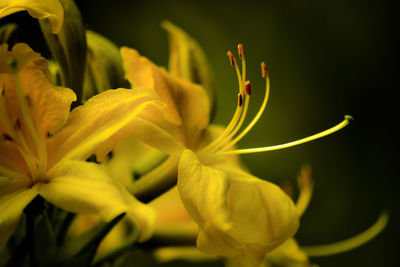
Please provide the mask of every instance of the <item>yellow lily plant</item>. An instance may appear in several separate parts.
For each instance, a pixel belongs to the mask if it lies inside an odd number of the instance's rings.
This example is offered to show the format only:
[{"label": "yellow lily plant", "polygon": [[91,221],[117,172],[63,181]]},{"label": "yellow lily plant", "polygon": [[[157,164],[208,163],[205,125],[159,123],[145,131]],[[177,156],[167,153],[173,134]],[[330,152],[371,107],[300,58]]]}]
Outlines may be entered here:
[{"label": "yellow lily plant", "polygon": [[102,166],[85,160],[98,151],[99,146],[106,140],[131,124],[140,123],[137,119],[156,109],[164,109],[156,100],[153,91],[145,88],[133,90],[121,89],[106,91],[92,98],[83,105],[70,111],[70,105],[76,98],[74,93],[68,88],[52,86],[47,61],[24,44],[16,44],[10,52],[7,45],[0,45],[0,203],[0,246],[3,246],[12,234],[25,207],[32,199],[39,195],[56,206],[71,212],[80,213],[95,213],[108,221],[123,212],[136,223],[141,231],[141,241],[150,237],[152,226],[152,210],[137,200],[120,184],[108,176]]}]

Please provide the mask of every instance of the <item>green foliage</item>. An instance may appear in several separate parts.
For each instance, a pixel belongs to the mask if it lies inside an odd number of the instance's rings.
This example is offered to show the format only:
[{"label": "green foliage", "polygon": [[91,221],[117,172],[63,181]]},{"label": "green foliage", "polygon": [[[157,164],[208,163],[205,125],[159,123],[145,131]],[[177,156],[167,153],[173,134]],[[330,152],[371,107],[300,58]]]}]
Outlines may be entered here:
[{"label": "green foliage", "polygon": [[[100,243],[116,224],[124,217],[124,213],[119,215],[109,222],[100,222],[89,230],[74,238],[65,238],[75,215],[59,209],[47,203],[39,195],[27,206],[21,219],[16,232],[9,241],[5,249],[0,252],[0,266],[8,267],[19,266],[32,266],[36,267],[63,266],[87,267],[93,263],[96,252]],[[138,231],[132,231],[136,233],[130,240],[129,246],[119,247],[120,251],[132,245],[137,241]],[[112,258],[110,255],[102,261]],[[120,253],[114,253],[115,257]]]}]

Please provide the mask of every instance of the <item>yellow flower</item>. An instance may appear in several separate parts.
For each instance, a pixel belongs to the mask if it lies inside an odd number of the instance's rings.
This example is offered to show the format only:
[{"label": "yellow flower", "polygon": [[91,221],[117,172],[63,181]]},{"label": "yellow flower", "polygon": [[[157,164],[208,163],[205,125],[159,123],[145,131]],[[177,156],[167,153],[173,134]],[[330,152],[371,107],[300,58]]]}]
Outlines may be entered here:
[{"label": "yellow flower", "polygon": [[82,89],[86,64],[87,45],[86,41],[85,30],[80,13],[73,0],[5,0],[0,2],[0,19],[11,14],[22,11],[27,11],[33,18],[37,18],[44,38],[48,46],[61,71],[61,84],[66,87],[72,88],[76,94],[80,104],[82,97]]},{"label": "yellow flower", "polygon": [[[177,240],[185,242],[186,246],[176,246],[180,244],[172,243],[167,246],[158,248],[153,252],[156,259],[163,262],[179,259],[183,259],[193,261],[199,261],[216,260],[217,258],[203,253],[190,244],[197,232],[197,228],[193,227],[193,221],[189,218],[180,201],[176,187],[175,187],[150,203],[156,212],[156,224],[153,238],[164,241],[169,240]],[[267,253],[260,267],[278,266],[285,267],[306,267],[317,266],[310,263],[309,256],[316,257],[328,256],[345,252],[356,248],[368,242],[381,232],[385,227],[388,221],[388,214],[384,211],[378,219],[376,223],[363,232],[349,239],[326,245],[312,246],[299,246],[298,242],[293,238],[291,238],[275,249]],[[300,193],[296,203],[296,207],[300,216],[304,213],[310,202],[314,187],[311,175],[311,168],[307,165],[302,168],[298,178],[298,184]],[[226,260],[226,267],[240,267],[253,266],[253,264],[243,257],[234,257]]]},{"label": "yellow flower", "polygon": [[241,72],[231,52],[228,53],[232,65],[236,68],[239,84],[239,91],[237,108],[232,120],[224,130],[209,125],[210,103],[206,92],[203,87],[182,79],[161,69],[132,49],[126,48],[121,49],[126,75],[133,87],[152,87],[162,102],[166,104],[163,124],[157,128],[147,129],[148,135],[140,140],[172,156],[154,171],[138,180],[130,188],[135,195],[139,195],[148,188],[173,183],[175,164],[179,159],[177,184],[181,198],[187,210],[199,227],[197,246],[206,253],[228,257],[244,257],[255,266],[261,262],[265,254],[289,239],[298,229],[298,213],[293,203],[281,189],[272,183],[259,179],[242,170],[234,155],[280,149],[313,140],[337,131],[348,124],[349,117],[338,125],[324,132],[290,143],[277,146],[253,149],[232,150],[233,146],[250,130],[262,114],[267,102],[269,91],[269,78],[264,63],[262,66],[263,76],[266,80],[266,96],[258,114],[244,130],[239,132],[246,116],[251,92],[250,83],[246,81],[245,62],[243,47],[239,44],[239,56],[243,63]]},{"label": "yellow flower", "polygon": [[120,184],[108,176],[102,165],[84,161],[93,154],[98,152],[101,144],[111,136],[122,133],[125,127],[140,124],[144,117],[156,110],[162,110],[163,106],[156,101],[152,90],[141,88],[134,90],[120,89],[106,91],[92,98],[83,105],[70,111],[70,105],[76,98],[72,90],[62,87],[56,87],[51,84],[46,60],[32,50],[25,44],[16,44],[10,52],[7,45],[0,46],[0,212],[0,247],[4,245],[12,233],[24,208],[35,196],[39,195],[56,206],[71,212],[82,213],[96,213],[105,220],[109,220],[124,212],[140,227],[142,240],[149,237],[152,227],[152,210],[137,200]]}]

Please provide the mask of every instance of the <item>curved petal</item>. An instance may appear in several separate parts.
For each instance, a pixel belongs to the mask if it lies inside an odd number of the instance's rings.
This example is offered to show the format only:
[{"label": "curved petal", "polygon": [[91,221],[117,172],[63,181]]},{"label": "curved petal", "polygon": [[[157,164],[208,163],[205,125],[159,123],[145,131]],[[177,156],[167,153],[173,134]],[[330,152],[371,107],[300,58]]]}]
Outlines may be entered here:
[{"label": "curved petal", "polygon": [[[290,238],[297,230],[299,221],[296,209],[289,197],[276,185],[256,178],[239,169],[233,161],[227,160],[222,169],[218,169],[217,165],[210,167],[201,164],[193,152],[185,150],[182,155],[179,165],[178,176],[178,187],[183,202],[189,213],[199,225],[198,247],[205,252],[214,253],[227,257],[233,257],[243,253],[255,264],[259,264],[265,253],[269,252]],[[228,164],[226,162],[231,162],[230,169]]]},{"label": "curved petal", "polygon": [[211,104],[214,102],[215,88],[211,70],[204,52],[200,45],[190,36],[183,30],[175,25],[168,21],[162,21],[161,26],[168,32],[170,50],[169,61],[169,72],[173,75],[180,77],[184,79],[204,86],[209,98]]},{"label": "curved petal", "polygon": [[62,127],[67,120],[71,103],[77,98],[71,89],[53,86],[48,68],[47,60],[34,51],[27,45],[20,43],[15,45],[11,51],[7,51],[7,45],[0,46],[0,71],[3,75],[0,78],[4,86],[4,90],[3,95],[6,107],[6,111],[9,117],[9,121],[12,122],[18,120],[23,123],[22,113],[20,108],[21,104],[17,96],[17,85],[14,76],[8,66],[8,60],[12,58],[17,62],[17,73],[22,91],[25,97],[25,101],[32,119],[35,123],[42,135],[52,134]]},{"label": "curved petal", "polygon": [[71,212],[78,213],[92,213],[99,214],[104,220],[109,221],[121,213],[126,212],[128,217],[132,219],[137,225],[141,231],[141,239],[142,241],[150,237],[153,227],[154,213],[152,209],[137,200],[119,183],[107,176],[105,170],[101,165],[93,163],[70,160],[56,165],[48,171],[47,176],[50,182],[39,185],[39,194],[48,201],[56,206]]},{"label": "curved petal", "polygon": [[48,19],[52,26],[52,30],[53,34],[58,33],[61,29],[63,23],[64,15],[64,11],[62,6],[59,0],[2,0],[0,4],[0,18],[7,16],[14,13],[22,11],[26,11],[33,17],[39,19]]},{"label": "curved petal", "polygon": [[0,249],[3,248],[8,240],[14,232],[18,223],[18,221],[24,209],[32,200],[38,193],[37,188],[35,187],[30,188],[26,186],[17,185],[17,184],[13,182],[8,181],[6,186],[2,180],[7,179],[6,177],[0,177],[1,192],[0,199]]},{"label": "curved petal", "polygon": [[[148,126],[148,121],[139,117],[145,117],[148,113],[152,114],[163,107],[154,97],[151,90],[142,88],[133,90],[125,89],[109,90],[93,97],[83,105],[76,108],[72,111],[64,128],[55,135],[53,139],[49,143],[50,149],[53,156],[53,164],[59,160],[78,159],[85,159],[100,149],[100,145],[108,146],[108,151],[103,149],[103,155],[107,153],[125,134],[133,134],[144,138],[138,138],[144,141],[151,139],[156,139],[157,132],[149,133],[145,130]],[[128,131],[127,128],[136,130]]]},{"label": "curved petal", "polygon": [[189,150],[185,150],[182,154],[179,164],[178,171],[178,188],[182,201],[188,212],[199,226],[199,233],[197,243],[200,249],[207,253],[212,254],[221,255],[227,257],[231,256],[241,249],[241,245],[233,240],[227,233],[233,226],[227,202],[229,186],[229,181],[225,173],[215,169],[207,167],[201,164],[194,153]]},{"label": "curved petal", "polygon": [[167,104],[164,115],[166,119],[177,125],[182,125],[183,130],[188,137],[186,147],[192,147],[195,143],[200,133],[209,123],[210,103],[205,89],[201,86],[168,74],[165,70],[158,67],[145,57],[140,56],[136,50],[124,47],[120,50],[124,61],[124,66],[127,78],[134,88],[143,86],[151,88],[157,93],[162,102]]}]

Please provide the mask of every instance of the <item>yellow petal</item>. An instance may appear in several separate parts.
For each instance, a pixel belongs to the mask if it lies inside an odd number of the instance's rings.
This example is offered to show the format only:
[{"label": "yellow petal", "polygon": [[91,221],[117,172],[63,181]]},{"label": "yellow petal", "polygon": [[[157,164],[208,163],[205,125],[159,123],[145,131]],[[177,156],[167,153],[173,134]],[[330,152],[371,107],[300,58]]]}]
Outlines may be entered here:
[{"label": "yellow petal", "polygon": [[226,256],[230,256],[242,247],[236,242],[228,235],[228,231],[234,226],[232,220],[231,222],[227,201],[229,186],[229,181],[224,173],[218,170],[204,166],[198,160],[195,154],[189,150],[185,150],[182,154],[178,169],[178,188],[182,201],[188,212],[199,226],[199,235],[197,241],[199,248],[205,252],[210,254]]},{"label": "yellow petal", "polygon": [[58,0],[2,0],[0,4],[0,18],[7,16],[14,13],[22,11],[26,11],[33,17],[39,19],[48,19],[52,26],[52,32],[55,34],[59,32],[62,26],[64,17],[64,11],[61,4]]},{"label": "yellow petal", "polygon": [[209,167],[201,164],[193,152],[185,150],[182,155],[178,172],[178,187],[183,202],[189,213],[199,225],[198,247],[204,251],[228,257],[244,254],[254,263],[261,260],[264,254],[272,250],[290,238],[297,230],[299,221],[296,209],[289,197],[276,185],[256,178],[238,169],[237,165],[233,161],[230,167],[226,163],[219,169],[219,164]]},{"label": "yellow petal", "polygon": [[109,221],[121,213],[126,212],[128,217],[132,219],[137,225],[141,232],[141,241],[150,237],[153,227],[154,214],[152,209],[137,200],[119,183],[107,176],[105,170],[101,165],[93,163],[78,161],[66,161],[56,165],[46,174],[50,182],[39,185],[39,194],[48,201],[56,206],[71,212],[80,213],[94,213],[100,215],[104,220]]},{"label": "yellow petal", "polygon": [[163,21],[161,25],[168,32],[170,47],[169,70],[171,74],[192,82],[203,85],[209,97],[210,103],[213,103],[214,93],[214,84],[212,74],[206,57],[200,45],[190,36],[184,31],[175,25],[168,21]]},{"label": "yellow petal", "polygon": [[10,181],[8,177],[0,177],[1,192],[0,199],[0,249],[4,247],[4,246],[15,230],[19,219],[22,214],[23,210],[31,201],[38,193],[36,187],[29,188],[29,187],[20,183],[22,181]]},{"label": "yellow petal", "polygon": [[14,122],[19,118],[20,122],[23,122],[20,106],[16,93],[16,85],[15,80],[7,65],[7,61],[11,58],[15,59],[17,64],[18,76],[33,121],[37,120],[42,135],[52,134],[62,127],[68,118],[71,102],[75,100],[76,96],[70,89],[61,87],[56,87],[52,85],[49,71],[47,61],[37,53],[32,50],[27,44],[19,43],[13,47],[12,51],[7,51],[7,45],[0,46],[0,72],[5,74],[0,76],[0,80],[3,82],[5,91],[4,96],[6,104],[6,108],[10,121]]},{"label": "yellow petal", "polygon": [[140,56],[136,50],[123,47],[121,53],[124,61],[124,65],[126,76],[133,88],[145,86],[154,89],[161,101],[167,105],[165,111],[165,118],[173,123],[177,125],[181,125],[186,136],[191,137],[186,140],[186,146],[191,147],[195,144],[201,131],[207,126],[209,121],[210,105],[207,94],[202,86],[189,82],[175,76],[168,74],[165,70],[158,67],[145,57]]},{"label": "yellow petal", "polygon": [[[54,136],[50,143],[50,149],[53,154],[53,163],[58,161],[62,158],[63,160],[72,159],[85,159],[97,151],[104,142],[109,142],[113,145],[105,144],[109,151],[103,151],[103,156],[111,150],[114,144],[123,137],[118,133],[129,134],[142,135],[145,140],[156,139],[157,132],[149,135],[145,129],[150,122],[140,117],[145,117],[148,113],[152,114],[163,108],[154,98],[151,94],[152,90],[142,89],[131,90],[125,89],[118,89],[116,90],[109,90],[93,97],[83,105],[76,108],[70,114],[69,119],[64,128]],[[126,126],[136,130],[126,131]],[[162,135],[158,143],[163,144]],[[163,146],[170,146],[168,142]]]},{"label": "yellow petal", "polygon": [[128,186],[132,184],[136,175],[142,176],[160,163],[166,157],[165,154],[132,137],[128,136],[118,143],[112,151],[112,157],[107,159],[102,163],[106,168],[111,177],[121,182],[124,186]]},{"label": "yellow petal", "polygon": [[162,225],[167,225],[181,223],[192,222],[193,220],[187,212],[180,198],[177,186],[175,186],[148,204],[155,209],[156,215],[156,222],[157,226]]}]

